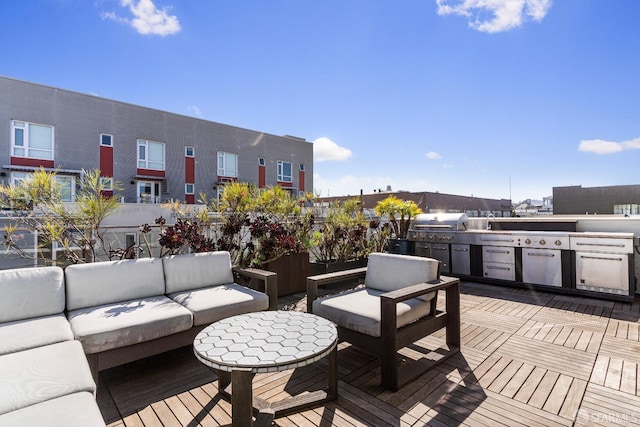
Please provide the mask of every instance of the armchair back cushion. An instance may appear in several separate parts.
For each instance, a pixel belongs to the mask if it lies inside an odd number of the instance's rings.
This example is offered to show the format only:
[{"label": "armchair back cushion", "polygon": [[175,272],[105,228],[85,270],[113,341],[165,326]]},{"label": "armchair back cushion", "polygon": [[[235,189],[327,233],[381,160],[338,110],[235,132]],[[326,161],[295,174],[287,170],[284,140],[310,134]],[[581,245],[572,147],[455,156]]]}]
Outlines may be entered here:
[{"label": "armchair back cushion", "polygon": [[218,285],[230,284],[234,282],[229,252],[222,251],[170,256],[162,259],[164,267],[165,287],[165,291],[167,294]]},{"label": "armchair back cushion", "polygon": [[162,262],[161,258],[141,258],[134,260],[124,260],[71,265],[66,268],[65,273],[67,310],[73,310],[90,307],[161,295],[165,294],[165,288]]},{"label": "armchair back cushion", "polygon": [[63,313],[65,306],[64,271],[59,267],[37,267],[33,268],[13,269],[0,271],[0,312],[0,323],[8,322],[56,314]]},{"label": "armchair back cushion", "polygon": [[385,292],[392,291],[421,283],[429,282],[438,279],[439,269],[439,261],[434,259],[422,257],[382,253],[371,253],[368,259],[366,276],[365,277],[365,287]]}]

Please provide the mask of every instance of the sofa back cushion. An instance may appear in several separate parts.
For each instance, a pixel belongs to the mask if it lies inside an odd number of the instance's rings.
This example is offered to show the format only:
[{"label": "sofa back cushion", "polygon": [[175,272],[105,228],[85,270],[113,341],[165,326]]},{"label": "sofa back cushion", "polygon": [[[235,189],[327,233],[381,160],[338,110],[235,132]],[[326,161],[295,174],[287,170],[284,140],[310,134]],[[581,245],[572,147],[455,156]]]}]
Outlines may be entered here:
[{"label": "sofa back cushion", "polygon": [[64,271],[59,267],[37,267],[29,268],[4,270],[0,271],[0,323],[20,320],[62,313],[65,307]]},{"label": "sofa back cushion", "polygon": [[365,286],[369,288],[386,292],[395,290],[417,284],[432,281],[438,279],[439,269],[439,261],[434,259],[415,256],[381,253],[371,253],[368,259],[366,276],[365,277]]},{"label": "sofa back cushion", "polygon": [[169,257],[163,258],[166,292],[167,294],[217,285],[229,284],[234,282],[229,252],[222,251],[180,255],[174,255]]},{"label": "sofa back cushion", "polygon": [[141,298],[164,295],[164,279],[162,262],[161,258],[139,258],[141,259],[89,263],[68,266],[65,270],[66,296],[67,310],[73,310]]}]

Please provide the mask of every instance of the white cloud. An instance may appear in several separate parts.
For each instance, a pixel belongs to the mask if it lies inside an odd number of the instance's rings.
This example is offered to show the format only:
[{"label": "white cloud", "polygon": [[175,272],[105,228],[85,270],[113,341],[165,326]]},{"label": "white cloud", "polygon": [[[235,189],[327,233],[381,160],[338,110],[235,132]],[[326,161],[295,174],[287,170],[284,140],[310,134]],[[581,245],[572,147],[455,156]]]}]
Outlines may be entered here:
[{"label": "white cloud", "polygon": [[459,15],[467,18],[470,28],[483,32],[495,33],[521,26],[524,20],[529,18],[539,23],[546,15],[552,4],[552,0],[436,0],[438,15]]},{"label": "white cloud", "polygon": [[440,154],[436,152],[432,151],[425,153],[425,156],[429,159],[433,160],[437,160],[442,158]]},{"label": "white cloud", "polygon": [[314,161],[322,162],[327,161],[342,161],[351,157],[352,153],[348,148],[342,147],[326,137],[320,137],[313,141],[313,145]]},{"label": "white cloud", "polygon": [[200,108],[197,106],[190,106],[186,108],[188,109],[187,110],[193,115],[200,118],[202,117],[202,113]]},{"label": "white cloud", "polygon": [[168,8],[157,9],[152,0],[121,0],[120,3],[122,7],[127,7],[133,16],[133,18],[122,17],[113,12],[101,12],[101,18],[123,23],[133,27],[140,34],[148,34],[165,36],[174,34],[180,31],[181,27],[177,16],[168,14]]},{"label": "white cloud", "polygon": [[579,151],[590,152],[598,154],[609,154],[629,150],[640,149],[640,137],[621,142],[615,142],[598,139],[581,141],[578,147]]}]

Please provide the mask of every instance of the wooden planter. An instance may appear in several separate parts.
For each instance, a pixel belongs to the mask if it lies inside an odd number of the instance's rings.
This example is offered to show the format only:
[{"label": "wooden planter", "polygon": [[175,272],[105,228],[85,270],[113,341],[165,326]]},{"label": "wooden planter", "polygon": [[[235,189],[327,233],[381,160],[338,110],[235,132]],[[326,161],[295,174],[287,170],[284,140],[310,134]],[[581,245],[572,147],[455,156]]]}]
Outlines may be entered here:
[{"label": "wooden planter", "polygon": [[367,258],[362,258],[358,259],[344,262],[336,262],[324,263],[314,262],[310,263],[309,268],[309,274],[310,276],[329,273],[351,269],[365,267],[367,266]]},{"label": "wooden planter", "polygon": [[278,291],[278,296],[284,296],[302,292],[306,292],[306,279],[309,274],[309,253],[296,253],[298,254],[285,255],[267,264],[264,269],[277,273]]}]

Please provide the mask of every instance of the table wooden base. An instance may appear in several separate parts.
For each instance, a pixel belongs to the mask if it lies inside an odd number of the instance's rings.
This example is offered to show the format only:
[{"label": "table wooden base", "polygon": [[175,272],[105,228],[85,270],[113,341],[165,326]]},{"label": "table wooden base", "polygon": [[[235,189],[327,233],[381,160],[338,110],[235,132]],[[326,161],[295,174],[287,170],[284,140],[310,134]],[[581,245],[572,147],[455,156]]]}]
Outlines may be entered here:
[{"label": "table wooden base", "polygon": [[[270,426],[274,419],[302,410],[312,408],[336,399],[338,394],[337,346],[328,354],[329,368],[328,386],[326,390],[319,390],[298,396],[294,396],[275,402],[270,402],[264,399],[253,396],[252,381],[255,374],[249,369],[235,369],[231,372],[221,371],[216,371],[218,375],[218,392],[232,402],[232,427],[263,426]],[[254,412],[256,420],[254,425],[253,419]]]}]

